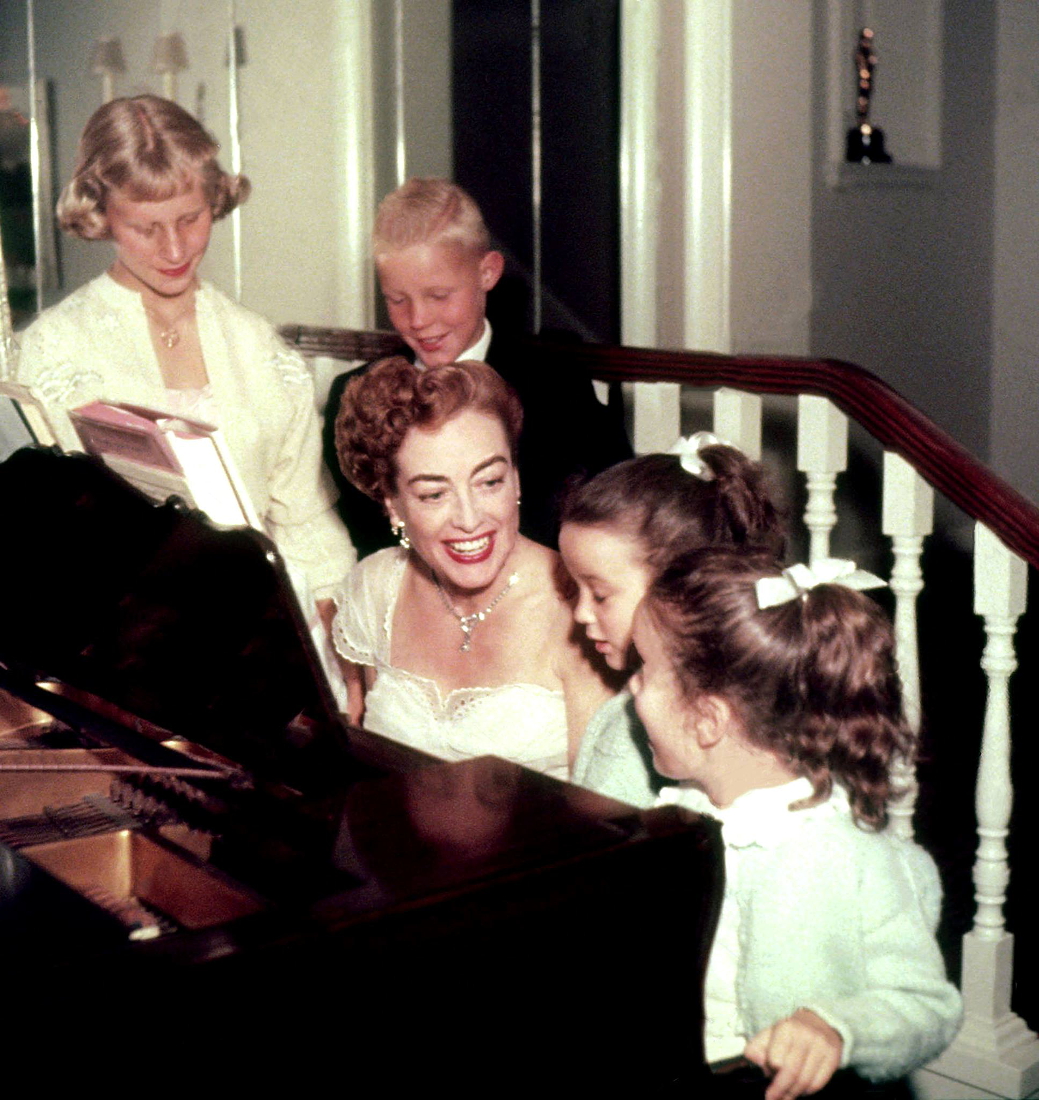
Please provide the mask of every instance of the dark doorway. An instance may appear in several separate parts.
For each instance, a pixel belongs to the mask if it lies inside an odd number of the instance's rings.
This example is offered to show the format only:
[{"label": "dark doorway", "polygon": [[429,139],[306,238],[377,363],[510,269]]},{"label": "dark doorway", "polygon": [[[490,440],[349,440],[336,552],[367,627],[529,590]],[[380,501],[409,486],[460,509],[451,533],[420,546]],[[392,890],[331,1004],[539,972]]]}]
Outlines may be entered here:
[{"label": "dark doorway", "polygon": [[[541,0],[542,211],[541,329],[571,332],[595,341],[619,342],[619,0]],[[492,324],[510,331],[533,332],[534,216],[532,197],[531,0],[453,0],[453,117],[455,178],[479,202],[492,233],[507,257],[506,276],[488,304]]]}]

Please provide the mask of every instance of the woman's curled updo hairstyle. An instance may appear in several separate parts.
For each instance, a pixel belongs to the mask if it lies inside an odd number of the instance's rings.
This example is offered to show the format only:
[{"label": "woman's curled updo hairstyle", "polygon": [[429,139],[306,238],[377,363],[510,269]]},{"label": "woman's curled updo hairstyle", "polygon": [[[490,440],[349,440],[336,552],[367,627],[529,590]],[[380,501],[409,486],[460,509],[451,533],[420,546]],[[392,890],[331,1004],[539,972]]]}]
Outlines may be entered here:
[{"label": "woman's curled updo hairstyle", "polygon": [[561,521],[581,526],[617,528],[643,546],[648,566],[656,573],[677,553],[705,546],[758,546],[769,550],[777,557],[783,556],[785,537],[783,516],[771,500],[763,467],[729,444],[714,444],[701,449],[698,456],[712,475],[708,481],[683,469],[679,456],[668,454],[649,454],[618,463],[570,491],[563,503]]},{"label": "woman's curled updo hairstyle", "polygon": [[194,176],[199,178],[214,219],[224,217],[248,197],[251,188],[246,176],[226,174],[217,161],[219,145],[195,118],[174,102],[150,94],[110,100],[89,118],[80,139],[74,171],[58,202],[57,213],[60,226],[74,236],[94,240],[110,238],[106,207],[109,191],[115,189],[123,192],[133,201],[164,201],[188,190]]},{"label": "woman's curled updo hairstyle", "polygon": [[345,389],[335,424],[335,448],[343,473],[354,486],[380,503],[395,494],[397,474],[396,455],[411,428],[434,430],[459,413],[468,409],[494,417],[502,424],[514,463],[524,414],[516,392],[489,365],[471,360],[422,370],[401,356],[381,360],[351,379]]},{"label": "woman's curled updo hairstyle", "polygon": [[893,794],[891,768],[897,757],[912,760],[917,742],[904,716],[891,623],[881,607],[863,593],[835,584],[820,585],[787,602],[761,610],[755,587],[759,578],[779,576],[782,570],[766,552],[711,547],[682,555],[669,564],[649,589],[643,605],[660,631],[672,659],[682,695],[692,706],[700,695],[718,695],[732,706],[747,741],[774,754],[812,782],[815,802],[826,797],[835,778],[847,789],[854,818],[865,827],[881,828],[886,820],[886,807]]}]

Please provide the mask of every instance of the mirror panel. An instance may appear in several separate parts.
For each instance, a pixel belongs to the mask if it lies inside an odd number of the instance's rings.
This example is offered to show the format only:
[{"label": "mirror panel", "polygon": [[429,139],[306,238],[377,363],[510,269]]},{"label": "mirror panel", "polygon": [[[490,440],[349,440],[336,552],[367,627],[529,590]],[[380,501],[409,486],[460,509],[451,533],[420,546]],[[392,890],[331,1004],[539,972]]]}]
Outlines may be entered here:
[{"label": "mirror panel", "polygon": [[31,99],[29,90],[27,12],[24,4],[5,4],[0,7],[0,234],[10,293],[11,312],[16,325],[26,323],[36,312],[35,271],[35,248],[33,230],[30,155],[30,127]]}]

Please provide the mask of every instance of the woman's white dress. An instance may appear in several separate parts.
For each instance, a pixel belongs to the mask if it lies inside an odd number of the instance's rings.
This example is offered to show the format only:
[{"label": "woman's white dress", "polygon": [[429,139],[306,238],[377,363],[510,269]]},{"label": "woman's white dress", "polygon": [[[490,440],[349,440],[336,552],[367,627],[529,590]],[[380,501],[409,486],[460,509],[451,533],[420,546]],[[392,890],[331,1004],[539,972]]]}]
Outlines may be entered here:
[{"label": "woman's white dress", "polygon": [[492,754],[560,778],[567,778],[567,725],[563,693],[532,684],[519,683],[490,687],[461,688],[443,694],[435,681],[390,664],[393,618],[408,559],[405,551],[390,547],[363,560],[351,571],[337,600],[338,609],[332,633],[336,648],[345,659],[376,669],[376,678],[365,699],[364,727],[449,761]]}]

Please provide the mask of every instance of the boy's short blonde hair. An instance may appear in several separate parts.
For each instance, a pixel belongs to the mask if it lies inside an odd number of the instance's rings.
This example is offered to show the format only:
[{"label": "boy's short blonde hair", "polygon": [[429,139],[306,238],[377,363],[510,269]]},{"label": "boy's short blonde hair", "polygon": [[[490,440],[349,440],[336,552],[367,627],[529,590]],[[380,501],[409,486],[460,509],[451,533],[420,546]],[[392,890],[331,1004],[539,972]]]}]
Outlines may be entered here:
[{"label": "boy's short blonde hair", "polygon": [[197,175],[215,220],[224,216],[247,198],[251,187],[246,177],[225,172],[217,161],[219,145],[195,118],[175,103],[150,94],[108,101],[91,116],[81,136],[73,175],[56,205],[59,225],[70,234],[86,239],[107,239],[110,235],[106,210],[108,193],[113,189],[124,192],[132,201],[163,201],[188,190]]},{"label": "boy's short blonde hair", "polygon": [[377,211],[372,237],[373,254],[376,260],[385,254],[417,244],[440,243],[454,243],[481,256],[489,251],[491,246],[490,235],[477,204],[465,190],[451,181],[437,178],[412,178],[384,198]]}]

